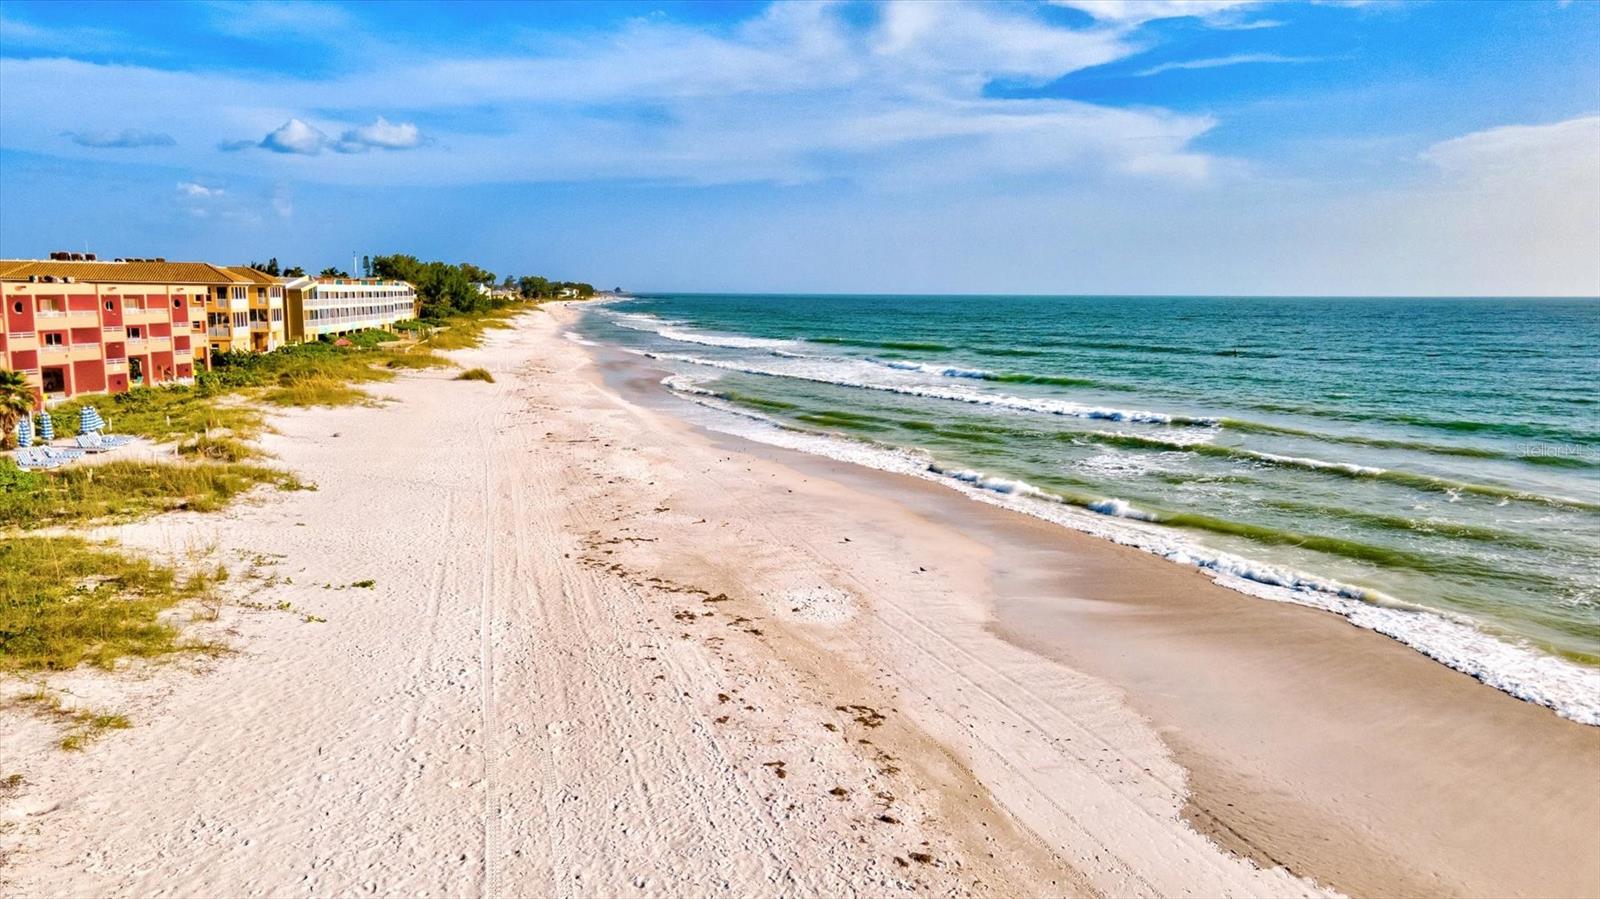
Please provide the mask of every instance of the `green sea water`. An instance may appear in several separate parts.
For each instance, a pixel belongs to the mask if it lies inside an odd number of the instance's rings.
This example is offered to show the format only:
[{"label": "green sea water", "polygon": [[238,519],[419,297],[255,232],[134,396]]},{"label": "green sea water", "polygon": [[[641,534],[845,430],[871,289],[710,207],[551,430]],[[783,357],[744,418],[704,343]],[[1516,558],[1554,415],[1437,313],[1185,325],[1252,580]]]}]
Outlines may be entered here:
[{"label": "green sea water", "polygon": [[857,296],[659,294],[592,307],[577,330],[583,338],[647,356],[677,375],[669,384],[688,402],[779,432],[898,458],[957,487],[1070,509],[1092,528],[1097,515],[1164,555],[1321,604],[1355,602],[1415,616],[1365,622],[1479,678],[1589,723],[1600,723],[1600,300],[1548,299]]}]

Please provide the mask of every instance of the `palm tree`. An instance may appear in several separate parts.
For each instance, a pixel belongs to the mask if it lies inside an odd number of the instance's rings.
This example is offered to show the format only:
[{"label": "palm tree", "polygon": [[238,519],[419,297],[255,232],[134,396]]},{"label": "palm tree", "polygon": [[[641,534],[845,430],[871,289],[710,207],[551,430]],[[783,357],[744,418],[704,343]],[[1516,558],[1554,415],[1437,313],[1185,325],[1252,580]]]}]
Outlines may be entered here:
[{"label": "palm tree", "polygon": [[0,448],[9,448],[14,445],[14,429],[18,421],[24,416],[31,415],[36,401],[35,393],[22,373],[0,368]]}]

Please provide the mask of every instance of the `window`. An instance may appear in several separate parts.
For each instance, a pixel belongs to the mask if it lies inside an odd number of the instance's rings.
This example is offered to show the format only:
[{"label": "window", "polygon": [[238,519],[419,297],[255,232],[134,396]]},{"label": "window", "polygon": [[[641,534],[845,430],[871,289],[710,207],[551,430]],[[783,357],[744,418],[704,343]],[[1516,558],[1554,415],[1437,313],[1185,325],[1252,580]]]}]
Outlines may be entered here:
[{"label": "window", "polygon": [[115,306],[113,300],[109,299],[105,301],[104,306],[105,310],[109,312],[115,311]]},{"label": "window", "polygon": [[63,333],[57,332],[47,332],[42,335],[43,339],[43,346],[59,347],[63,346],[65,342]]},{"label": "window", "polygon": [[127,335],[130,340],[142,339],[143,335],[142,327],[127,327]]},{"label": "window", "polygon": [[182,297],[178,297],[173,299],[173,307],[176,309],[181,309],[183,305]]},{"label": "window", "polygon": [[247,289],[243,287],[236,287],[232,289],[232,299],[247,299]]},{"label": "window", "polygon": [[24,313],[24,305],[22,301],[19,300],[13,303],[13,311],[18,314]]}]

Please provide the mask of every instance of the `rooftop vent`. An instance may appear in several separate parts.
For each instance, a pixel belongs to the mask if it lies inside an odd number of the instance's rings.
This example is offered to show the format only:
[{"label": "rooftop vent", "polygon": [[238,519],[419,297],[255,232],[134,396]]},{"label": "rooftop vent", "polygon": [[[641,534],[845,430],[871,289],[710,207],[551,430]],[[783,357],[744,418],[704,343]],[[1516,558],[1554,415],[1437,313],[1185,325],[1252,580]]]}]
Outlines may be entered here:
[{"label": "rooftop vent", "polygon": [[97,261],[97,254],[93,253],[85,253],[84,257],[86,261]]},{"label": "rooftop vent", "polygon": [[165,263],[167,260],[163,257],[156,257],[153,261],[157,263]]},{"label": "rooftop vent", "polygon": [[67,251],[52,251],[50,254],[50,260],[55,261],[69,261],[71,257],[71,253]]}]

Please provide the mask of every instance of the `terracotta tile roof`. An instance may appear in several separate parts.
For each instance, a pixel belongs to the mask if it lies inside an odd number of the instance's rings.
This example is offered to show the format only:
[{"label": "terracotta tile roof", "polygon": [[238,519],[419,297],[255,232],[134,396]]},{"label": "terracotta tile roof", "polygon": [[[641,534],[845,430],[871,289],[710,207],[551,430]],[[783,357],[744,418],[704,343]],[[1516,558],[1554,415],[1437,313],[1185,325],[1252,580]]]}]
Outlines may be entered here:
[{"label": "terracotta tile roof", "polygon": [[227,266],[222,269],[230,274],[238,276],[256,284],[277,286],[281,283],[278,278],[247,266]]},{"label": "terracotta tile roof", "polygon": [[83,283],[199,284],[206,285],[254,283],[253,279],[207,263],[139,261],[132,262],[96,261],[0,260],[0,281],[26,281],[30,276],[62,278],[69,277]]}]

